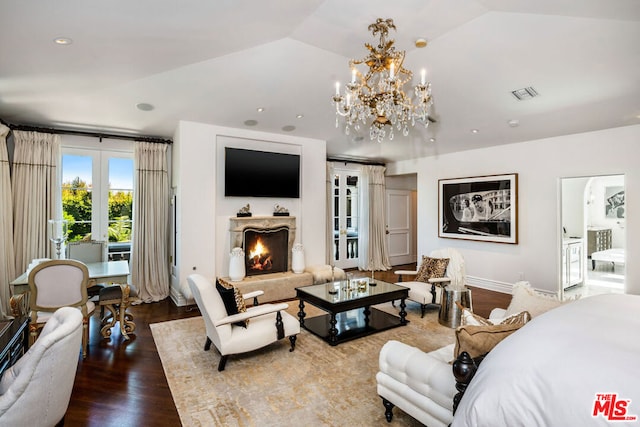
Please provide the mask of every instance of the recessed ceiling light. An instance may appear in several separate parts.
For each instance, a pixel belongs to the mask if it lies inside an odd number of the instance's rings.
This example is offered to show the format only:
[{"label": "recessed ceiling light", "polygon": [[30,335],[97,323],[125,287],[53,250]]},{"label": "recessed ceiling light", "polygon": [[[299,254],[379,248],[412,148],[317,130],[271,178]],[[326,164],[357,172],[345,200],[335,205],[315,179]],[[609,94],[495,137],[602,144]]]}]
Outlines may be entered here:
[{"label": "recessed ceiling light", "polygon": [[283,127],[282,126],[282,130],[286,132],[290,132],[296,129],[296,127],[291,125],[287,125]]},{"label": "recessed ceiling light", "polygon": [[263,112],[265,109],[262,107],[258,107],[257,110],[259,112]]},{"label": "recessed ceiling light", "polygon": [[437,140],[433,137],[432,137],[430,138],[429,139],[430,142],[434,142]]},{"label": "recessed ceiling light", "polygon": [[513,119],[508,121],[508,125],[511,127],[518,127],[519,125],[519,120]]},{"label": "recessed ceiling light", "polygon": [[152,111],[154,108],[154,106],[148,103],[138,103],[137,105],[136,103],[136,108],[142,111]]},{"label": "recessed ceiling light", "polygon": [[64,37],[59,37],[54,39],[54,43],[58,44],[59,45],[69,45],[73,43],[72,39]]},{"label": "recessed ceiling light", "polygon": [[427,40],[423,38],[418,38],[415,42],[415,46],[418,48],[423,48],[427,46]]},{"label": "recessed ceiling light", "polygon": [[300,119],[304,117],[305,116],[301,114],[297,114],[296,117],[296,118]]},{"label": "recessed ceiling light", "polygon": [[479,134],[479,130],[477,129],[471,129],[471,133],[477,134],[478,132]]},{"label": "recessed ceiling light", "polygon": [[252,120],[247,120],[243,123],[247,126],[254,126],[258,124],[258,121],[254,120],[250,119]]}]

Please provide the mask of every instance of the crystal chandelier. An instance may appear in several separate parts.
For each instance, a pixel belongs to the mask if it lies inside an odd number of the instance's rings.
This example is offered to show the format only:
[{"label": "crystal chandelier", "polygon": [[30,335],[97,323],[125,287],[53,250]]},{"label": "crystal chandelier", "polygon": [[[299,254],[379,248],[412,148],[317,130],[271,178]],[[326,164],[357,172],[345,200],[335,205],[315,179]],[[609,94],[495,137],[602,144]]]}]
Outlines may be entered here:
[{"label": "crystal chandelier", "polygon": [[[369,51],[368,56],[360,60],[350,59],[351,81],[346,86],[344,94],[340,94],[340,83],[336,82],[336,92],[333,99],[336,109],[336,127],[338,127],[340,116],[345,118],[345,132],[348,136],[351,128],[359,132],[361,122],[365,127],[367,122],[372,120],[370,127],[370,139],[382,142],[387,136],[391,141],[394,136],[394,127],[406,137],[409,133],[409,126],[413,127],[416,121],[422,122],[426,128],[429,124],[429,111],[432,104],[431,84],[426,82],[426,74],[424,68],[421,73],[421,81],[414,89],[415,99],[413,100],[403,92],[403,86],[412,79],[413,73],[402,67],[406,51],[396,51],[393,40],[387,40],[389,29],[396,29],[392,19],[379,19],[368,27],[374,37],[379,33],[379,42],[377,48],[365,42],[365,46]],[[361,64],[365,64],[368,68],[364,74],[357,68]]]}]

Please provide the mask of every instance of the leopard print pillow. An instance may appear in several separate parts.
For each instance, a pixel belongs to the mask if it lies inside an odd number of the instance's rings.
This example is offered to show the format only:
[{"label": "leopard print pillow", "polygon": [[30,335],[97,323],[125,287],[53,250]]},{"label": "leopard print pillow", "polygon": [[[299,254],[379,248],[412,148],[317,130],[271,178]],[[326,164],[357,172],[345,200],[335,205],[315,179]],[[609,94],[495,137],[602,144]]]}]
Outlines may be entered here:
[{"label": "leopard print pillow", "polygon": [[449,263],[449,258],[434,258],[426,256],[422,256],[422,262],[415,279],[416,281],[427,282],[431,278],[441,278],[445,276],[446,270]]}]

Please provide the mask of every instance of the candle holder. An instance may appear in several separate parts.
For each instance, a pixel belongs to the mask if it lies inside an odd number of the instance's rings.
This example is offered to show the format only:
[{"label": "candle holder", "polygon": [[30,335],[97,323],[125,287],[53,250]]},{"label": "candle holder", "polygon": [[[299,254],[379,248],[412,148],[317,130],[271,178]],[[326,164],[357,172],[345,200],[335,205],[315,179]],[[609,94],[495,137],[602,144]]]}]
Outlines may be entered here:
[{"label": "candle holder", "polygon": [[57,259],[61,259],[61,246],[63,242],[67,239],[68,229],[68,220],[59,220],[49,219],[48,224],[49,237],[50,241],[54,243],[56,247],[56,251]]}]

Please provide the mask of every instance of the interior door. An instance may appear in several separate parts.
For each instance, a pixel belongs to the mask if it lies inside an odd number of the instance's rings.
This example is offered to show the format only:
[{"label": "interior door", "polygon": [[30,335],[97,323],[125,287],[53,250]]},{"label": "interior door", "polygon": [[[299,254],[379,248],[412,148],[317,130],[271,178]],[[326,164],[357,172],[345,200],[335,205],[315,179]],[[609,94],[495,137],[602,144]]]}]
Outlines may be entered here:
[{"label": "interior door", "polygon": [[336,169],[334,172],[333,189],[333,238],[334,265],[341,268],[352,268],[357,267],[358,263],[359,251],[358,243],[360,222],[359,205],[359,189],[360,181],[358,171]]},{"label": "interior door", "polygon": [[399,265],[411,263],[416,260],[414,247],[415,235],[414,231],[415,227],[414,209],[415,193],[409,190],[392,190],[390,189],[386,191],[386,213],[387,221],[386,230],[387,244],[391,265]]},{"label": "interior door", "polygon": [[[602,250],[607,254],[606,248],[618,248],[623,254],[627,239],[625,229],[626,216],[624,199],[625,181],[624,174],[560,178],[560,231],[561,237],[560,291],[566,298],[579,294],[584,296],[601,293],[624,292],[625,286],[625,262],[610,263],[602,262],[595,267],[592,258],[592,251]],[[598,231],[606,231],[610,237],[606,246],[598,249],[594,247],[592,239]]]}]

